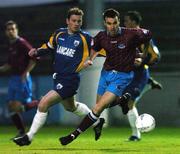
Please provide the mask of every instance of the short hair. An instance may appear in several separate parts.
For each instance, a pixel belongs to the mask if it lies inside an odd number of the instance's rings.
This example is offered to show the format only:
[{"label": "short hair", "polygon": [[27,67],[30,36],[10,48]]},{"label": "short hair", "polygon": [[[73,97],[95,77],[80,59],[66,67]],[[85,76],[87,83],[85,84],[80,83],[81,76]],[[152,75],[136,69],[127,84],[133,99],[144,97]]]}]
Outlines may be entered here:
[{"label": "short hair", "polygon": [[103,14],[103,19],[105,20],[106,17],[111,18],[115,18],[117,16],[119,20],[120,16],[120,13],[114,9],[110,8],[110,9],[105,10]]},{"label": "short hair", "polygon": [[5,29],[10,25],[15,25],[17,29],[18,27],[18,26],[16,22],[12,20],[10,20],[6,22],[5,25]]},{"label": "short hair", "polygon": [[72,15],[79,15],[83,16],[84,14],[82,10],[76,7],[69,9],[67,15],[68,20],[71,16]]},{"label": "short hair", "polygon": [[125,15],[125,16],[129,16],[129,17],[131,20],[136,22],[136,24],[140,25],[141,21],[142,21],[142,17],[140,13],[137,11],[128,11]]}]

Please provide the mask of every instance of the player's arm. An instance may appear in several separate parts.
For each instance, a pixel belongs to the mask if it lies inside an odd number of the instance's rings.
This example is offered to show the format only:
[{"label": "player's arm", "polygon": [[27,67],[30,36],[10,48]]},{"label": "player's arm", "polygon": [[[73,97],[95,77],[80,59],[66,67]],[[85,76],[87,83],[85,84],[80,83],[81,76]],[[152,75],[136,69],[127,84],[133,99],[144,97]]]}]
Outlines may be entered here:
[{"label": "player's arm", "polygon": [[56,45],[55,36],[56,33],[53,33],[49,39],[48,43],[43,44],[40,48],[36,49],[36,48],[31,49],[28,54],[29,54],[30,57],[40,57],[46,55],[47,55],[52,52],[55,48]]},{"label": "player's arm", "polygon": [[2,73],[7,72],[11,70],[11,66],[7,63],[1,66],[0,67],[0,72]]},{"label": "player's arm", "polygon": [[92,61],[97,57],[99,53],[97,52],[93,49],[91,49],[90,61],[91,60]]},{"label": "player's arm", "polygon": [[28,53],[30,49],[31,51],[32,47],[32,46],[28,41],[24,40],[22,43],[22,46],[24,51],[26,55],[27,57],[28,55],[29,62],[26,68],[21,76],[23,81],[24,80],[25,80],[26,77],[31,71],[35,66],[36,64],[36,59],[34,58],[29,58]]},{"label": "player's arm", "polygon": [[36,61],[32,59],[30,59],[29,63],[22,75],[21,78],[22,76],[22,80],[25,80],[26,76],[30,73],[35,66],[36,65]]},{"label": "player's arm", "polygon": [[152,35],[151,31],[144,29],[136,29],[134,30],[135,34],[135,38],[134,43],[135,41],[136,46],[140,46],[141,44],[145,44],[146,47],[147,45],[147,43],[152,39]]},{"label": "player's arm", "polygon": [[99,38],[100,33],[98,33],[94,38],[91,45],[90,56],[90,57],[84,64],[84,66],[85,68],[93,64],[93,60],[98,56],[99,52],[97,52],[101,50],[101,46],[98,44],[100,44],[99,41],[100,43]]},{"label": "player's arm", "polygon": [[153,42],[153,40],[150,40],[147,50],[147,57],[146,64],[151,65],[157,64],[160,60],[161,56],[159,51],[157,47]]},{"label": "player's arm", "polygon": [[97,57],[98,53],[99,52],[96,52],[92,49],[91,48],[90,55],[90,56],[88,60],[86,62],[85,60],[84,67],[84,68],[89,67],[87,66],[93,65],[93,60]]},{"label": "player's arm", "polygon": [[143,64],[152,65],[153,65],[159,62],[160,58],[160,53],[156,45],[154,45],[152,38],[148,43],[147,47],[145,49],[145,47],[142,49],[145,55],[144,57]]},{"label": "player's arm", "polygon": [[30,57],[40,57],[46,55],[48,55],[51,50],[47,48],[46,49],[42,48],[37,48],[39,49],[34,48],[30,50],[28,54],[29,54]]}]

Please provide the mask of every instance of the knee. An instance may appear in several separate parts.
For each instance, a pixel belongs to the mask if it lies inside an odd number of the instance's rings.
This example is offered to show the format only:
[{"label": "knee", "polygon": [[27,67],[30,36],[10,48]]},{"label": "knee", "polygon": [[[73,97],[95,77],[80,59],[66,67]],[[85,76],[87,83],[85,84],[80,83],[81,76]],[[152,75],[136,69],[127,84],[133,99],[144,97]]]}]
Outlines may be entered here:
[{"label": "knee", "polygon": [[66,111],[73,112],[76,110],[70,108],[66,108]]},{"label": "knee", "polygon": [[41,112],[47,112],[48,110],[48,105],[46,103],[42,102],[40,102],[38,106],[38,110]]},{"label": "knee", "polygon": [[133,109],[134,105],[135,107],[135,102],[132,100],[131,99],[128,103],[128,106],[130,110]]},{"label": "knee", "polygon": [[70,112],[74,112],[76,109],[76,108],[72,106],[70,107],[65,107],[65,110]]},{"label": "knee", "polygon": [[14,102],[10,102],[8,105],[8,110],[11,112],[23,112],[24,111],[24,107],[21,102],[17,101],[12,101]]}]

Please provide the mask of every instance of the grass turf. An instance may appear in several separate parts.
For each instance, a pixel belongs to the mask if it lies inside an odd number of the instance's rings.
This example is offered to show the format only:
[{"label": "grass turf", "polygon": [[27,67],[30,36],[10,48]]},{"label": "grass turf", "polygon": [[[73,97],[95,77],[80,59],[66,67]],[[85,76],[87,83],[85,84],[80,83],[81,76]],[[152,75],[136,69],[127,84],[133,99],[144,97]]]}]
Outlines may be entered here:
[{"label": "grass turf", "polygon": [[139,153],[137,154],[172,154],[176,153],[176,154],[180,153],[180,128],[157,128],[151,132],[142,135],[142,140],[139,142],[126,142],[125,140],[129,137],[130,133],[130,128],[104,128],[103,133],[99,141],[94,141],[94,134],[92,129],[90,129],[79,137],[69,145],[65,146],[60,145],[58,138],[61,136],[67,135],[69,133],[74,129],[72,128],[68,128],[56,126],[47,126],[41,129],[36,136],[30,146],[19,147],[9,139],[15,135],[16,131],[14,127],[6,126],[0,126],[0,154],[59,154],[57,153],[64,154],[110,154],[114,153],[133,154]]}]

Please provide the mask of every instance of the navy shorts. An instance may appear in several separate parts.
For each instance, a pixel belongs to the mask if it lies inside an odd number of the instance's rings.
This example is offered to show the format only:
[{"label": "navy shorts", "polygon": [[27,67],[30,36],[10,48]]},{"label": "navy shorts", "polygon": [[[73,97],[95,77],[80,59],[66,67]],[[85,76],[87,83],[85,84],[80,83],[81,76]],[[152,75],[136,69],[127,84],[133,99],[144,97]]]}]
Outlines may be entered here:
[{"label": "navy shorts", "polygon": [[134,100],[134,101],[139,97],[145,86],[148,82],[149,76],[149,69],[145,68],[141,67],[143,68],[140,68],[134,71],[134,77],[132,81],[127,87],[124,92],[125,94],[125,92],[129,92],[131,95],[132,100]]},{"label": "navy shorts", "polygon": [[66,75],[62,75],[56,74],[54,72],[53,76],[54,86],[54,90],[64,99],[74,96],[76,94],[79,87],[80,82],[80,78],[79,74]]}]

